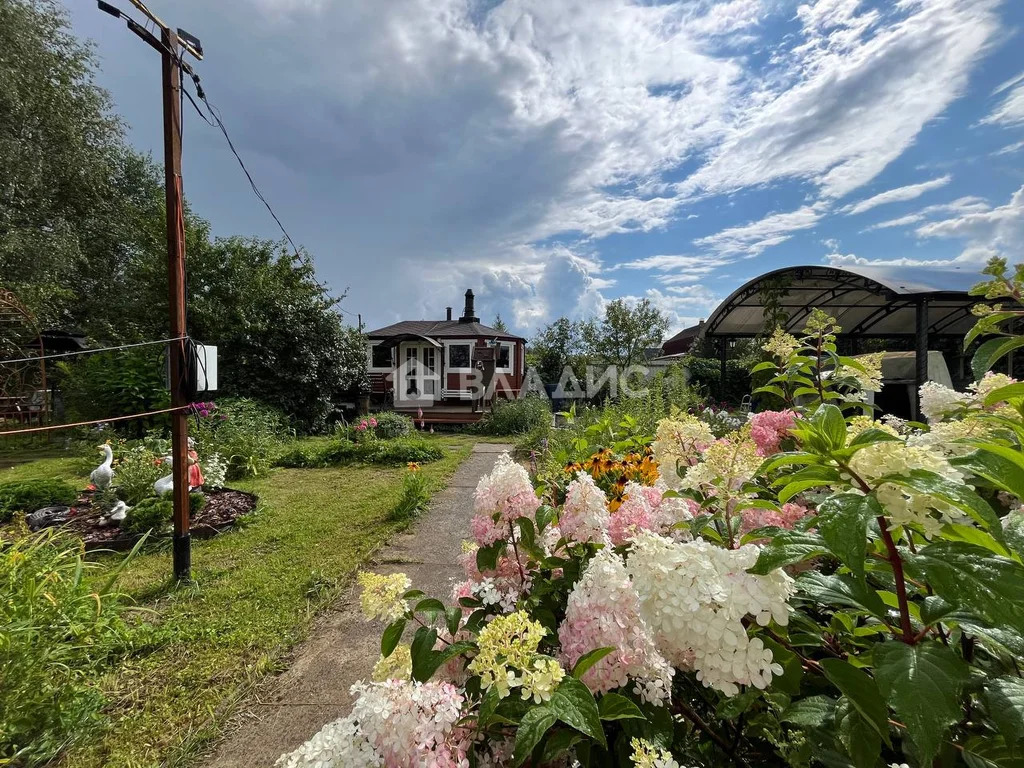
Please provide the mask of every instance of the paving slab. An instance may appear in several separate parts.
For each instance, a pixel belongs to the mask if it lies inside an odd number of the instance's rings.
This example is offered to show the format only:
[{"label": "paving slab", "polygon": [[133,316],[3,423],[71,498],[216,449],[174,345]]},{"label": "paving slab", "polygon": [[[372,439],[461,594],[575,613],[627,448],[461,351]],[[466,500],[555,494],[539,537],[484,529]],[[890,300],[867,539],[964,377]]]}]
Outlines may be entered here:
[{"label": "paving slab", "polygon": [[[365,622],[359,611],[356,585],[317,620],[307,640],[299,645],[288,668],[260,691],[257,698],[229,725],[228,734],[203,764],[203,768],[270,768],[281,754],[297,748],[330,721],[346,715],[353,704],[348,688],[359,679],[368,679],[379,654],[380,635],[384,625]],[[448,486],[433,497],[427,510],[408,531],[397,536],[363,567],[379,573],[406,572],[415,588],[446,600],[454,583],[464,578],[459,558],[473,510],[473,493],[480,478],[491,470],[500,454],[513,448],[505,444],[477,443],[468,459],[457,469]]]}]

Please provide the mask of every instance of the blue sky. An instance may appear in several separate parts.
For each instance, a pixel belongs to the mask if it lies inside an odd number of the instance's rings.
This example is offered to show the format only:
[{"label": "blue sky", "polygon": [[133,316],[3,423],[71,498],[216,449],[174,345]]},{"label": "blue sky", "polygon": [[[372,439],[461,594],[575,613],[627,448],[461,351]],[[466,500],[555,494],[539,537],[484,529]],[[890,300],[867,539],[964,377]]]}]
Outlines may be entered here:
[{"label": "blue sky", "polygon": [[[524,334],[559,316],[590,316],[615,297],[648,297],[670,315],[674,331],[706,316],[730,291],[762,272],[793,264],[855,265],[894,280],[950,286],[970,284],[991,254],[1021,260],[1024,229],[1024,4],[1018,0],[880,0],[631,2],[624,0],[290,0],[151,0],[152,11],[201,38],[208,56],[196,68],[259,184],[296,241],[311,250],[322,278],[336,291],[349,290],[342,308],[374,327],[402,319],[438,318],[472,286],[485,322],[497,315]],[[102,68],[98,81],[109,90],[136,146],[160,154],[159,61],[141,41],[86,0],[69,3],[76,32],[95,41]],[[184,137],[185,194],[218,234],[279,235],[218,134],[189,112]]]}]

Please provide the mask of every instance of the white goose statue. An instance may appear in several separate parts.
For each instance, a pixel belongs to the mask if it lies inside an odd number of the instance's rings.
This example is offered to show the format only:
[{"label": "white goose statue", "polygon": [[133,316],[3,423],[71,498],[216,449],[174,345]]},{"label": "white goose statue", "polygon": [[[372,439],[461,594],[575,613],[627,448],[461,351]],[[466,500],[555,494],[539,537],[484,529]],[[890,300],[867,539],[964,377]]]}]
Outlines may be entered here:
[{"label": "white goose statue", "polygon": [[[153,486],[154,490],[158,496],[162,496],[173,490],[173,472],[155,481]],[[173,456],[164,456],[161,461],[169,467],[173,467]]]},{"label": "white goose statue", "polygon": [[90,478],[91,483],[99,490],[104,490],[109,487],[113,479],[114,471],[112,467],[113,457],[113,453],[110,445],[104,444],[97,448],[105,453],[105,458],[102,464],[92,471]]}]

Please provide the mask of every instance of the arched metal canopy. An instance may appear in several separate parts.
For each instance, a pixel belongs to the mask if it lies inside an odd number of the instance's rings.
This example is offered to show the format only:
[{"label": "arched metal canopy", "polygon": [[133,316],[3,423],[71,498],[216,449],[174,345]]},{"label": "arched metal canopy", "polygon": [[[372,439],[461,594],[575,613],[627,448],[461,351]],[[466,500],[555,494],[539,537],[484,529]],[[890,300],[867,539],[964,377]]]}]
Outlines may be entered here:
[{"label": "arched metal canopy", "polygon": [[[766,290],[773,292],[775,305],[787,314],[785,329],[793,333],[801,330],[811,310],[819,308],[834,316],[842,330],[841,335],[878,338],[914,336],[923,331],[930,336],[962,336],[975,324],[970,308],[979,301],[964,291],[934,289],[919,282],[883,282],[875,277],[849,269],[819,266],[801,266],[776,270],[757,277],[739,288],[722,302],[703,326],[702,337],[751,338],[763,332]],[[924,317],[919,317],[924,307]]]}]

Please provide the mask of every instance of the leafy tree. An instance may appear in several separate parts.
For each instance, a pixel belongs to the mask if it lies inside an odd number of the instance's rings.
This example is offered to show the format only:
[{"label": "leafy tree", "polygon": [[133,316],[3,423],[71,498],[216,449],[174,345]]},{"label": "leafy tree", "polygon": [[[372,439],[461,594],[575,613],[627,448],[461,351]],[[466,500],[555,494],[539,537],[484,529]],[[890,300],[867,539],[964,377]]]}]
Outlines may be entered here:
[{"label": "leafy tree", "polygon": [[[111,114],[109,96],[93,82],[96,62],[90,47],[73,37],[65,10],[53,0],[0,0],[0,253],[2,285],[13,290],[34,311],[41,325],[80,329],[100,345],[164,338],[168,328],[164,199],[162,173],[152,159],[133,151],[124,140],[122,124]],[[302,429],[322,427],[336,398],[365,378],[365,344],[359,332],[345,327],[336,311],[338,300],[317,283],[309,256],[288,254],[279,243],[240,237],[212,240],[209,225],[186,206],[186,252],[190,333],[199,340],[219,344],[222,393],[258,398],[288,413]],[[69,396],[85,410],[160,399],[163,373],[157,362],[151,372],[128,366],[136,383],[128,387],[122,360],[90,362],[70,363],[65,370]],[[103,410],[102,416],[127,411],[119,406]],[[98,365],[104,376],[85,376]]]},{"label": "leafy tree", "polygon": [[588,338],[592,333],[592,321],[573,321],[562,317],[541,329],[527,345],[527,363],[534,368],[545,383],[558,383],[565,366],[571,367],[578,378],[583,381],[589,356]]},{"label": "leafy tree", "polygon": [[508,333],[508,328],[499,313],[493,322],[491,327],[501,332]]},{"label": "leafy tree", "polygon": [[659,345],[669,326],[669,319],[646,298],[631,305],[623,299],[617,299],[606,305],[604,318],[598,324],[588,326],[587,336],[594,354],[600,361],[622,368],[644,362],[644,349]]}]

